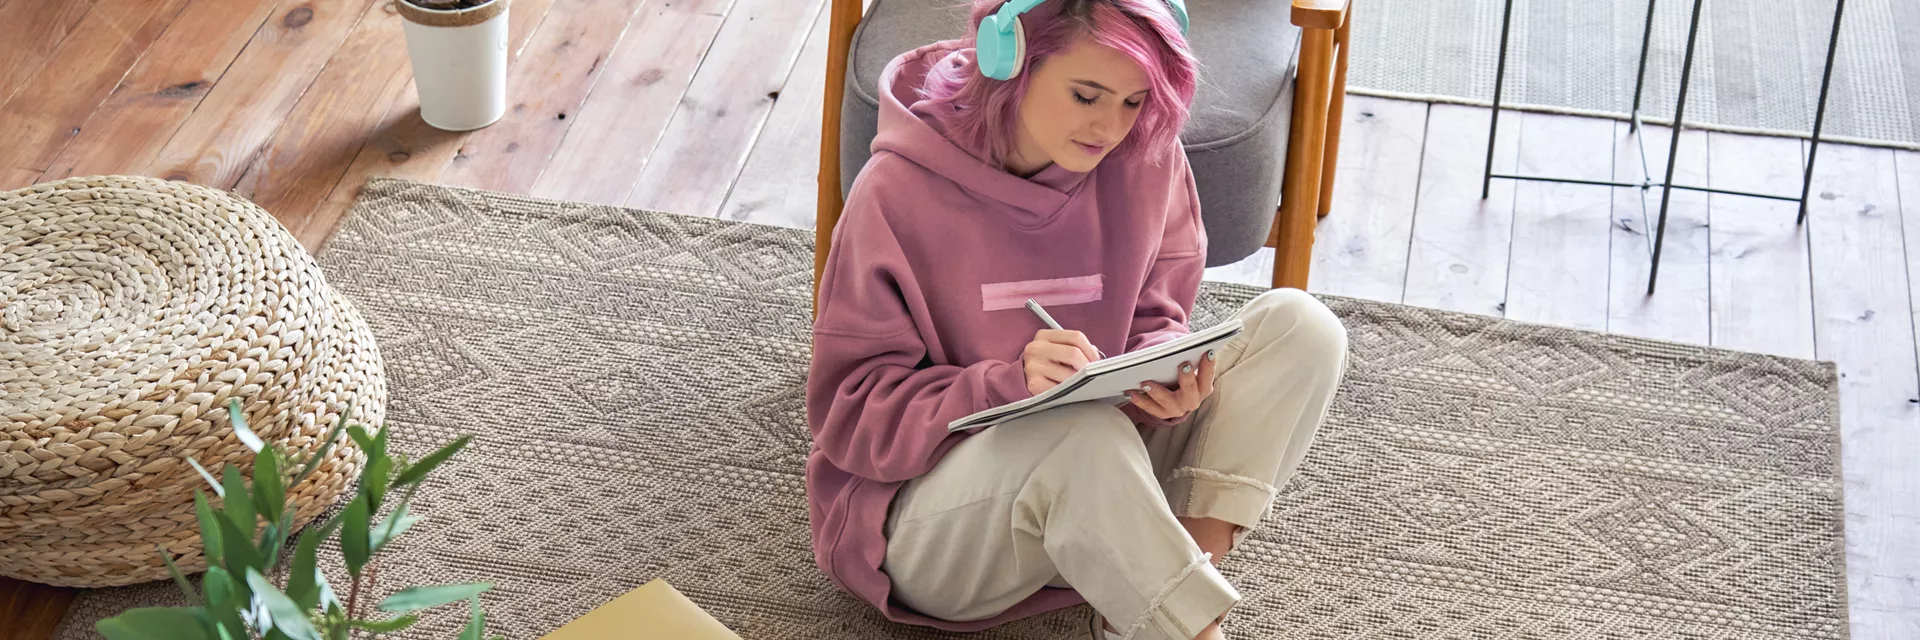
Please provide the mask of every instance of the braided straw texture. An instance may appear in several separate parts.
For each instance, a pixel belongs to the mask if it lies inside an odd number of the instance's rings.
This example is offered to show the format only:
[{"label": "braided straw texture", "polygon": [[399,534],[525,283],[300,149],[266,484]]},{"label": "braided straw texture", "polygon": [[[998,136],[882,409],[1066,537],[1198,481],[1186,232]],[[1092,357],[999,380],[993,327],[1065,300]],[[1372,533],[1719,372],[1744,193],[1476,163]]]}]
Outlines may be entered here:
[{"label": "braided straw texture", "polygon": [[[191,457],[217,475],[228,464],[248,472],[253,453],[234,436],[225,411],[229,398],[239,398],[250,425],[263,439],[303,459],[350,403],[357,423],[381,424],[387,391],[373,334],[348,300],[330,290],[315,262],[270,214],[241,198],[207,187],[142,177],[104,176],[67,179],[0,194],[0,363],[0,497],[0,575],[53,585],[87,587],[133,584],[167,577],[156,543],[175,556],[184,571],[203,568],[192,497],[205,484],[182,458]],[[333,504],[358,473],[360,451],[338,446],[305,482],[288,490],[302,524]]]}]

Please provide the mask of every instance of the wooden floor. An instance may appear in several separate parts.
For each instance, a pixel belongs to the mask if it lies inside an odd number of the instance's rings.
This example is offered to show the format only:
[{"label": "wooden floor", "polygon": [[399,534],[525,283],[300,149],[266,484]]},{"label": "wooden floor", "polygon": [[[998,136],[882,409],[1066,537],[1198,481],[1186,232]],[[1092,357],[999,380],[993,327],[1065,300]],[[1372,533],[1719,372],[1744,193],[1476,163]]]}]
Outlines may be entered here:
[{"label": "wooden floor", "polygon": [[[324,242],[367,177],[386,176],[798,227],[811,227],[825,46],[823,0],[515,0],[511,10],[511,110],[499,124],[468,134],[441,133],[420,122],[398,18],[383,0],[308,2],[258,0],[0,0],[0,190],[76,175],[130,173],[176,178],[238,191],[267,207],[311,249]],[[1334,213],[1320,224],[1311,287],[1315,291],[1835,362],[1841,368],[1850,587],[1854,640],[1920,639],[1920,363],[1913,301],[1920,278],[1920,154],[1840,145],[1821,147],[1808,223],[1796,226],[1791,203],[1679,191],[1673,197],[1657,295],[1645,296],[1650,240],[1643,205],[1657,208],[1659,191],[1496,181],[1489,199],[1479,198],[1488,122],[1485,109],[1355,97],[1348,100]],[[1644,162],[1627,127],[1608,120],[1517,113],[1502,119],[1495,169],[1594,179],[1636,179]],[[1784,193],[1797,188],[1806,145],[1789,139],[1684,132],[1676,172],[1683,183]],[[1245,262],[1208,271],[1211,279],[1264,283],[1272,253],[1264,251]],[[1645,164],[1664,168],[1665,131],[1652,130]]]}]

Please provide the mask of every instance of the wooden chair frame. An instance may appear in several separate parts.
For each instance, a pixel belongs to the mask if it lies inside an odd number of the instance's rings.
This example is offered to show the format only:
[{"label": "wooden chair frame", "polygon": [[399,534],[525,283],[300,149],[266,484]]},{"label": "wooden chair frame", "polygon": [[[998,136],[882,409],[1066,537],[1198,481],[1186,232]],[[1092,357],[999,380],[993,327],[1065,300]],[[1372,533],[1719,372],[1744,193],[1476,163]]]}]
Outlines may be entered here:
[{"label": "wooden chair frame", "polygon": [[[1265,245],[1276,249],[1271,286],[1306,289],[1316,220],[1330,211],[1343,109],[1348,60],[1350,0],[1291,0],[1291,22],[1303,29],[1280,207]],[[831,0],[826,80],[823,112],[816,226],[815,295],[829,252],[833,230],[842,212],[840,157],[841,109],[853,35],[862,16],[863,0]]]}]

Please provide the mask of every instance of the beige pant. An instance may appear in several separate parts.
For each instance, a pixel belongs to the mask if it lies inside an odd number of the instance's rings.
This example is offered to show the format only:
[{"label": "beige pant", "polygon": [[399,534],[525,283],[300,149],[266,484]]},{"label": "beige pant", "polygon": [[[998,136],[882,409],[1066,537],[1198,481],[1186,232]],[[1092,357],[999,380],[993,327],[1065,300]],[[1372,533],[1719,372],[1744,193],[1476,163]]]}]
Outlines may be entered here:
[{"label": "beige pant", "polygon": [[888,523],[889,540],[885,565],[898,600],[924,614],[955,621],[991,618],[1046,586],[1073,586],[1127,638],[1189,640],[1240,599],[1175,518],[1216,518],[1242,527],[1240,537],[1259,524],[1279,487],[1296,471],[1329,404],[1345,365],[1346,333],[1336,317],[1321,303],[1297,289],[1264,293],[1238,312],[1246,327],[1217,353],[1215,392],[1183,423],[1166,429],[1138,429],[1115,407],[1093,403],[1070,405],[990,428],[956,445],[929,474],[909,482],[895,500]]}]

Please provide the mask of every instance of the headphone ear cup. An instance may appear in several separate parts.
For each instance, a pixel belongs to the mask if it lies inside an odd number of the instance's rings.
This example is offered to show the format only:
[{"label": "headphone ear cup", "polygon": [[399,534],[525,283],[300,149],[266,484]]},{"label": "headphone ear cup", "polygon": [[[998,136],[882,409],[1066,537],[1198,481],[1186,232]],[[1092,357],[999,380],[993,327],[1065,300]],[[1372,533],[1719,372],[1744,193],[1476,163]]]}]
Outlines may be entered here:
[{"label": "headphone ear cup", "polygon": [[1027,44],[1023,24],[1017,15],[1013,20],[1012,34],[1014,43],[1011,70],[1003,80],[1018,76],[1023,70]]},{"label": "headphone ear cup", "polygon": [[976,32],[975,54],[976,64],[982,74],[990,78],[1002,80],[1012,77],[1017,63],[1017,36],[1001,31],[998,16],[991,15],[982,20]]}]

